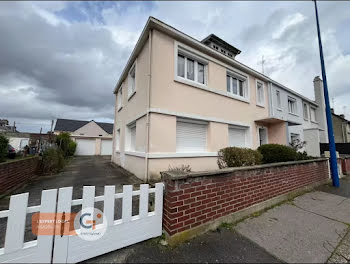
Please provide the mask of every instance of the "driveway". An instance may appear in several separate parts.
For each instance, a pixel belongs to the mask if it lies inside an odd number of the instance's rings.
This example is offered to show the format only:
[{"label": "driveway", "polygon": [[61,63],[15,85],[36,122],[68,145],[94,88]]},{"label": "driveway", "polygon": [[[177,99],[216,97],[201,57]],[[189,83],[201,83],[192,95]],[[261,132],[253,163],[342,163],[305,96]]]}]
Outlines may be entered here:
[{"label": "driveway", "polygon": [[[96,186],[96,196],[104,194],[104,185],[116,185],[116,192],[122,192],[122,185],[133,185],[137,188],[141,182],[137,177],[121,168],[117,166],[113,166],[110,160],[110,156],[81,156],[77,157],[73,157],[63,171],[57,174],[46,176],[42,176],[32,181],[24,187],[18,190],[13,194],[24,193],[29,193],[29,206],[40,205],[41,201],[41,194],[42,190],[73,186],[73,199],[78,199],[82,197],[83,186]],[[7,219],[3,217],[0,221],[0,248],[3,247]],[[27,215],[25,241],[28,241],[34,238],[31,232],[31,219],[30,215]],[[10,197],[5,197],[0,200],[0,211],[8,209]],[[121,218],[121,199],[116,199],[116,219]],[[133,202],[133,213],[136,214],[138,207],[138,201]],[[76,212],[80,211],[81,206],[73,206],[71,211]],[[103,202],[99,202],[94,205],[99,209],[103,209]]]}]

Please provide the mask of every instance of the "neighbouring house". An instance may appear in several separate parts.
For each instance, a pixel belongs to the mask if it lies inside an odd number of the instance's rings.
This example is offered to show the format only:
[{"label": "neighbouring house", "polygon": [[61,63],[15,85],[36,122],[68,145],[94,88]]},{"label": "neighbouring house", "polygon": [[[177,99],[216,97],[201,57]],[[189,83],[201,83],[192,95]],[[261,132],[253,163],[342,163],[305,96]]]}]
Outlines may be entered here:
[{"label": "neighbouring house", "polygon": [[5,132],[19,132],[16,129],[15,122],[14,125],[12,126],[9,125],[9,121],[6,119],[0,119],[0,133]]},{"label": "neighbouring house", "polygon": [[333,108],[331,109],[332,115],[332,120],[334,135],[335,143],[349,143],[350,141],[350,120],[349,122],[346,118],[345,120],[345,115],[343,114],[338,115],[334,113],[334,109]]},{"label": "neighbouring house", "polygon": [[95,122],[94,120],[88,121],[77,120],[61,119],[57,119],[53,133],[57,135],[62,132],[66,132],[70,133],[71,138],[77,143],[77,147],[75,155],[112,155],[112,144],[113,124],[111,123]]},{"label": "neighbouring house", "polygon": [[301,95],[241,63],[234,59],[241,51],[213,34],[199,41],[152,17],[150,17],[115,87],[116,101],[113,143],[112,162],[120,165],[145,181],[160,179],[160,171],[168,170],[169,166],[190,165],[193,171],[217,169],[217,153],[219,149],[229,146],[247,147],[255,149],[263,144],[270,143],[287,144],[298,136],[303,139],[304,130],[309,128],[323,131],[316,122],[312,122],[309,112],[303,116],[302,104],[318,112],[319,104]]},{"label": "neighbouring house", "polygon": [[30,141],[30,133],[13,132],[9,131],[11,132],[0,132],[0,134],[1,134],[8,138],[9,142],[9,143],[17,152],[23,150],[26,145],[30,146],[29,145]]}]

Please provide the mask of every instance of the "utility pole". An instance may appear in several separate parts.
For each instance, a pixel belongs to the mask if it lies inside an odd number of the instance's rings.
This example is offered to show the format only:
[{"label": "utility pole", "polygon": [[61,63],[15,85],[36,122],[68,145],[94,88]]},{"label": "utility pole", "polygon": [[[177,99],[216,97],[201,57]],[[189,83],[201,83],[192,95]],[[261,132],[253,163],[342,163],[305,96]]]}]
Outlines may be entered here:
[{"label": "utility pole", "polygon": [[336,150],[334,138],[332,120],[332,116],[330,108],[328,88],[327,83],[325,66],[324,61],[322,43],[319,23],[317,5],[316,0],[313,0],[315,8],[316,20],[318,36],[319,49],[321,66],[323,83],[324,91],[324,96],[326,109],[326,113],[328,133],[329,144],[330,156],[330,166],[333,184],[334,187],[339,187],[339,183],[338,168],[337,163]]}]

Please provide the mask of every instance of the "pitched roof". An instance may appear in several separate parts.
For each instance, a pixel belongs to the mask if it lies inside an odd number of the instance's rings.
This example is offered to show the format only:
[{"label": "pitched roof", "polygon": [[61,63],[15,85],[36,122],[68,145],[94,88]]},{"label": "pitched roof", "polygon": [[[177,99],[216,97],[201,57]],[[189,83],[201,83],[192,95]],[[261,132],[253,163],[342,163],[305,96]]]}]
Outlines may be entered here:
[{"label": "pitched roof", "polygon": [[227,50],[232,52],[235,56],[241,53],[241,51],[235,47],[228,43],[222,39],[218,37],[214,34],[210,34],[210,35],[206,37],[206,38],[201,41],[202,43],[207,44],[211,42],[213,42],[221,46]]},{"label": "pitched roof", "polygon": [[90,122],[94,122],[98,125],[106,132],[110,134],[113,134],[113,123],[110,123],[96,122],[92,120],[90,121],[79,120],[61,119],[57,119],[55,126],[54,131],[62,131],[73,132]]}]

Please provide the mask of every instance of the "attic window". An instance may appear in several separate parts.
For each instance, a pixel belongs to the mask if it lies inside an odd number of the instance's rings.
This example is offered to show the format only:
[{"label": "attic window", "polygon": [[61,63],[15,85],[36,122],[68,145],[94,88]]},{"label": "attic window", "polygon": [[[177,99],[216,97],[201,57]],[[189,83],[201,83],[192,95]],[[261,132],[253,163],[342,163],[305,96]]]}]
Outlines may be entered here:
[{"label": "attic window", "polygon": [[102,134],[98,135],[101,136],[102,136]]},{"label": "attic window", "polygon": [[84,135],[84,133],[80,133],[80,135]]}]

